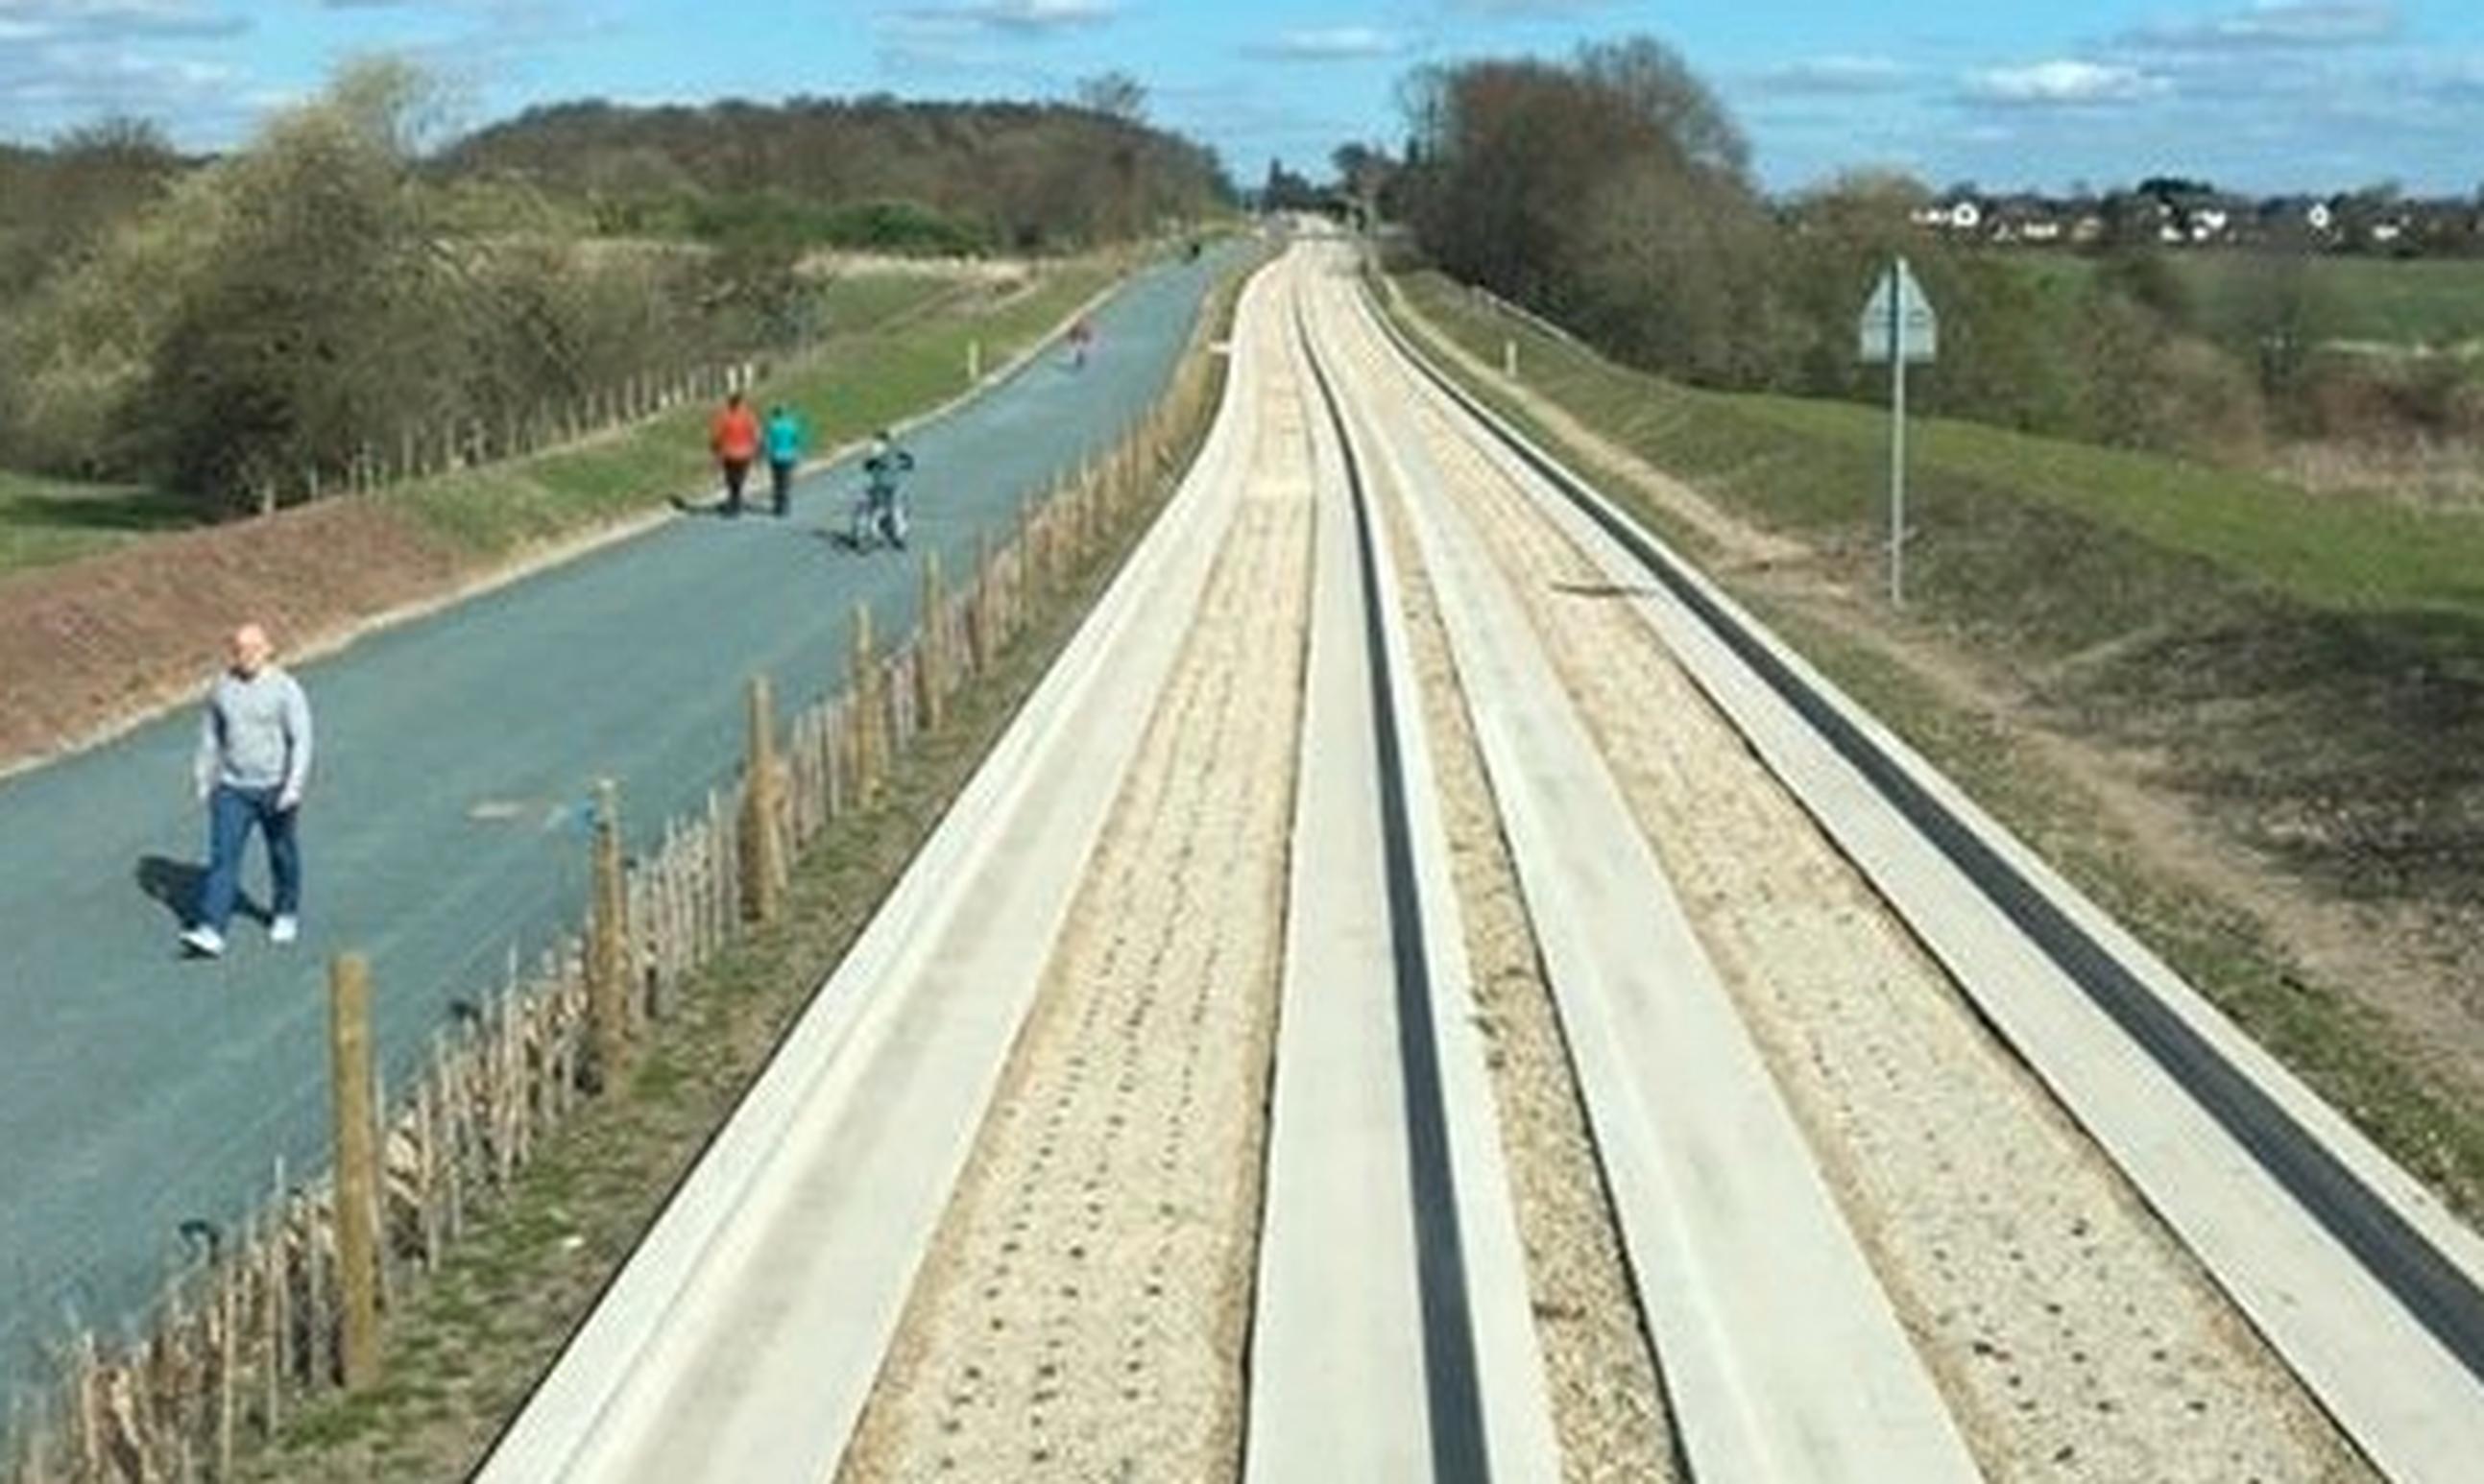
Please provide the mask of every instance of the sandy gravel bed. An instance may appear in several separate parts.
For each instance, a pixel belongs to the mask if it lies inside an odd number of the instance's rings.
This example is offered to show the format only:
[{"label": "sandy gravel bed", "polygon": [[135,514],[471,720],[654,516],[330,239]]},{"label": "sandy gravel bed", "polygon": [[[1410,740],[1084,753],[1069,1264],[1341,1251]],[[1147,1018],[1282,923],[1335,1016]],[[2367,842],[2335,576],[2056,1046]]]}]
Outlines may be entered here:
[{"label": "sandy gravel bed", "polygon": [[1841,1201],[1988,1471],[2000,1479],[2300,1480],[2367,1477],[2362,1466],[2194,1262],[1982,1024],[1957,991],[1586,561],[1437,416],[1424,414],[1443,475],[1515,583],[1835,1184]]},{"label": "sandy gravel bed", "polygon": [[1238,1466],[1267,1080],[1277,1003],[1310,558],[1310,449],[1273,312],[1253,328],[1269,371],[1250,488],[1093,866],[842,1473],[847,1479],[1194,1480],[1231,1476]]}]

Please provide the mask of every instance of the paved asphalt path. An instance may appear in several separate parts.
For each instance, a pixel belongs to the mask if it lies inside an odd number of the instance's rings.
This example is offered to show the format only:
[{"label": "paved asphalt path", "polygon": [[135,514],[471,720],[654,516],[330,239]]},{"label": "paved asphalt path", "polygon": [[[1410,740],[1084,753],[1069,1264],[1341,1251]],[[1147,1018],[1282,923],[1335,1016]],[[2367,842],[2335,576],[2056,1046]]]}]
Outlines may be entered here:
[{"label": "paved asphalt path", "polygon": [[[331,953],[357,948],[374,962],[377,1039],[394,1083],[451,1007],[496,984],[513,945],[530,958],[580,911],[585,884],[584,794],[599,774],[619,778],[635,847],[729,773],[740,750],[742,677],[768,669],[786,714],[837,686],[854,603],[870,601],[882,635],[910,629],[919,552],[936,544],[954,573],[981,529],[1012,520],[1020,495],[1112,438],[1167,382],[1215,263],[1150,269],[1099,312],[1094,358],[1077,371],[1054,349],[960,412],[911,436],[914,553],[855,555],[833,544],[859,474],[843,464],[800,484],[790,520],[688,518],[428,619],[380,634],[301,671],[319,723],[319,766],[303,822],[307,880],[304,942],[281,951],[245,916],[222,962],[181,961],[173,951],[177,910],[199,875],[205,822],[186,791],[196,715],[184,712],[102,748],[0,784],[0,1381],[20,1378],[75,1318],[108,1327],[146,1304],[187,1219],[231,1220],[265,1190],[280,1153],[298,1169],[322,1164],[327,1113],[324,965]],[[244,881],[254,903],[266,900],[257,846]]]}]

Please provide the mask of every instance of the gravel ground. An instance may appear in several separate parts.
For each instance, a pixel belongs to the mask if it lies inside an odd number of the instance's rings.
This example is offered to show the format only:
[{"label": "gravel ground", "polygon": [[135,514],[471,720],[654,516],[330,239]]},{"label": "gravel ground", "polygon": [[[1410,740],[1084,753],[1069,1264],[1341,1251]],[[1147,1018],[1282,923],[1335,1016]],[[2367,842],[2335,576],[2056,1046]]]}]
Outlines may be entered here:
[{"label": "gravel ground", "polygon": [[1247,328],[1269,373],[1243,507],[1089,875],[844,1469],[846,1479],[1192,1480],[1232,1476],[1238,1469],[1268,1071],[1277,1005],[1310,575],[1311,473],[1301,401],[1271,311]]},{"label": "gravel ground", "polygon": [[1668,1481],[1681,1477],[1658,1365],[1640,1312],[1550,989],[1428,580],[1393,502],[1384,502],[1423,702],[1481,1025],[1526,1261],[1530,1300],[1567,1481]]},{"label": "gravel ground", "polygon": [[1953,986],[1585,560],[1436,416],[1425,414],[1443,474],[1516,584],[1836,1186],[1840,1200],[1989,1473],[2005,1479],[2303,1480],[2368,1477],[2363,1466],[2179,1246],[1975,1016]]}]

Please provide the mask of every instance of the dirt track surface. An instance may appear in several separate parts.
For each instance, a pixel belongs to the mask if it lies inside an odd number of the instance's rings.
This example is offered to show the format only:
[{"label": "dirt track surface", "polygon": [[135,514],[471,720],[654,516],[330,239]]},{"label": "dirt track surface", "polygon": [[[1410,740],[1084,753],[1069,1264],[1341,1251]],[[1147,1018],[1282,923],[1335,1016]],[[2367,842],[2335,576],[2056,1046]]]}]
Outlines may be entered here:
[{"label": "dirt track surface", "polygon": [[[841,1478],[1197,1479],[1228,1476],[1238,1466],[1267,1072],[1276,1011],[1311,543],[1310,454],[1299,390],[1281,369],[1271,377],[1247,495],[1075,906]],[[1251,352],[1283,367],[1273,316],[1261,316]]]}]

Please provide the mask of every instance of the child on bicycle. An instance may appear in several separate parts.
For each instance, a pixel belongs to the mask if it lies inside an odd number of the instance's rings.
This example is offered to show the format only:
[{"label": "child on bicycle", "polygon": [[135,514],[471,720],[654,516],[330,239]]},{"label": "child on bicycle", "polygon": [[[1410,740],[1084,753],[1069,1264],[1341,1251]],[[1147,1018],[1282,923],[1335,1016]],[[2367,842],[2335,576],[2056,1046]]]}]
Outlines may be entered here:
[{"label": "child on bicycle", "polygon": [[858,511],[853,544],[860,549],[875,530],[900,551],[904,548],[907,524],[900,477],[913,469],[915,460],[909,451],[896,445],[888,429],[877,431],[862,465],[866,479],[863,500]]}]

